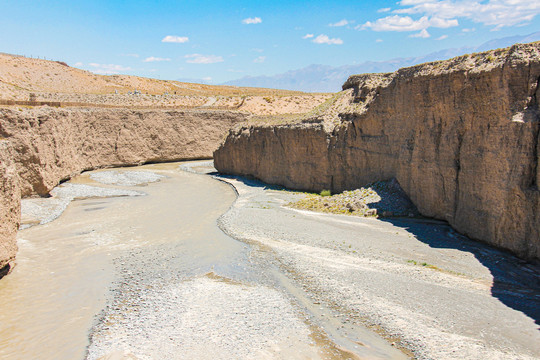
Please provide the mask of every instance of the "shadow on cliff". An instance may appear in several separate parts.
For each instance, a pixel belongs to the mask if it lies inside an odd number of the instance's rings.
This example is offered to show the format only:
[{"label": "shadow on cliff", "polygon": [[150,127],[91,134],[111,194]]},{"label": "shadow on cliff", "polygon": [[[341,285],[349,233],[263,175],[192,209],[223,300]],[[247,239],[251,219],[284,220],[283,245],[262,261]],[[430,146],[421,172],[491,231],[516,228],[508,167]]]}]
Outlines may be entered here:
[{"label": "shadow on cliff", "polygon": [[492,246],[469,239],[453,230],[447,222],[429,219],[385,218],[380,218],[380,220],[391,223],[395,226],[402,228],[415,235],[417,239],[433,248],[448,248],[470,253],[483,265],[490,270],[493,277],[493,284],[491,290],[491,294],[507,306],[523,313],[535,320],[536,324],[540,326],[540,262],[527,262],[507,252],[498,249]]}]

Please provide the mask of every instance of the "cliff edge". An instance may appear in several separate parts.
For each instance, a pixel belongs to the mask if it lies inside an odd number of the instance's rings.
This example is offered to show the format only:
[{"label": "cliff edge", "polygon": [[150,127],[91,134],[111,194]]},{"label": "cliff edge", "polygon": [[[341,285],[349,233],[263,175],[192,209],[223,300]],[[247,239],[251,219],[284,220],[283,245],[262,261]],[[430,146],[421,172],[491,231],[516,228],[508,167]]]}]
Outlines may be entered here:
[{"label": "cliff edge", "polygon": [[233,128],[224,142],[214,154],[215,165],[219,172],[252,176],[273,184],[280,184],[290,188],[317,191],[328,188],[334,192],[357,188],[371,182],[395,178],[422,214],[447,221],[457,230],[471,237],[509,250],[525,258],[540,258],[540,169],[538,165],[540,154],[540,108],[540,42],[528,44],[518,44],[511,47],[402,69],[390,74],[371,74],[351,76],[343,86],[344,91],[293,124],[281,125],[244,125]]}]

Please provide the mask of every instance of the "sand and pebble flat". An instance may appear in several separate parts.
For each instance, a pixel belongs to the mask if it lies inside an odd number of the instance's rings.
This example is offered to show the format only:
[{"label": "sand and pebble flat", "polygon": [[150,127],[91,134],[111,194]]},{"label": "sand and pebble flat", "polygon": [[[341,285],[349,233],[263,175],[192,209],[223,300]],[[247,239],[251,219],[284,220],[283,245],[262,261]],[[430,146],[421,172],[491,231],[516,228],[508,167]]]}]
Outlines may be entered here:
[{"label": "sand and pebble flat", "polygon": [[[532,359],[540,357],[538,324],[540,291],[538,267],[461,236],[443,222],[418,217],[386,218],[381,219],[313,212],[287,206],[309,196],[241,178],[216,175],[211,162],[176,163],[88,172],[55,189],[50,199],[25,199],[24,211],[30,225],[40,224],[19,232],[19,266],[1,283],[5,308],[11,309],[0,323],[12,325],[1,327],[0,354],[7,359],[23,355],[47,358],[128,359],[182,358],[219,359],[405,359]],[[28,303],[26,294],[38,284],[53,291]],[[396,192],[379,193],[389,205]],[[42,266],[32,265],[38,257]]]}]

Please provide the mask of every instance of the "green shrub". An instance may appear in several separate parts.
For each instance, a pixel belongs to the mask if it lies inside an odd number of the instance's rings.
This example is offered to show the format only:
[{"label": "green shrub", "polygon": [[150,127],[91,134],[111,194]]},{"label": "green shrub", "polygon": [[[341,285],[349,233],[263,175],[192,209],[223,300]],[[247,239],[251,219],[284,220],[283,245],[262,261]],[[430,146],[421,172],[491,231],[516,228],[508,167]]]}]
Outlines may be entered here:
[{"label": "green shrub", "polygon": [[329,190],[323,190],[320,192],[320,196],[331,196],[331,191]]}]

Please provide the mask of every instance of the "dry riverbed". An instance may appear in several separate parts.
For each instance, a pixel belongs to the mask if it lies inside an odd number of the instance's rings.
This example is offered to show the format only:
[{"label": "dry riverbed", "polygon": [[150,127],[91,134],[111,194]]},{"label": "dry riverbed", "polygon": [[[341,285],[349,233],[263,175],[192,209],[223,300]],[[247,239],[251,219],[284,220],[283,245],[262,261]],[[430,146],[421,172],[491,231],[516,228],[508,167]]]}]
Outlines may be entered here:
[{"label": "dry riverbed", "polygon": [[378,219],[316,213],[285,206],[306,198],[306,194],[291,192],[250,180],[215,175],[211,162],[193,162],[96,171],[84,174],[55,189],[50,199],[30,199],[23,202],[24,228],[18,235],[20,251],[14,272],[0,281],[0,357],[7,359],[30,358],[53,359],[177,359],[403,359],[409,357],[424,359],[532,359],[540,357],[539,314],[540,303],[539,266],[523,262],[510,255],[463,238],[442,222],[419,218]]},{"label": "dry riverbed", "polygon": [[256,247],[269,256],[282,273],[304,293],[306,305],[321,308],[320,317],[342,325],[335,327],[336,336],[356,341],[347,328],[351,324],[370,328],[413,357],[424,359],[533,359],[540,357],[540,266],[527,263],[509,254],[466,238],[457,233],[444,222],[419,218],[376,219],[317,213],[289,208],[285,205],[304,199],[307,195],[283,190],[255,181],[231,177],[220,177],[236,188],[240,196],[233,206],[220,220],[220,226],[230,235]]}]

